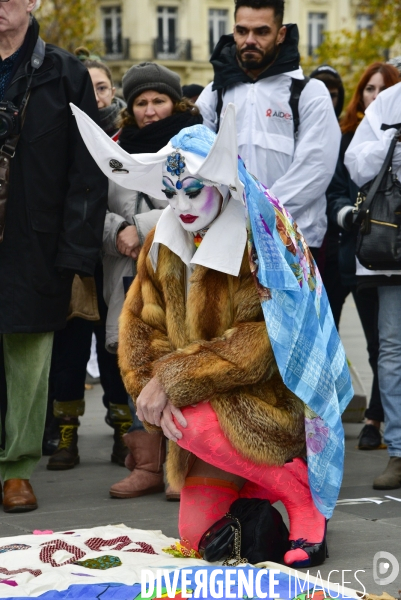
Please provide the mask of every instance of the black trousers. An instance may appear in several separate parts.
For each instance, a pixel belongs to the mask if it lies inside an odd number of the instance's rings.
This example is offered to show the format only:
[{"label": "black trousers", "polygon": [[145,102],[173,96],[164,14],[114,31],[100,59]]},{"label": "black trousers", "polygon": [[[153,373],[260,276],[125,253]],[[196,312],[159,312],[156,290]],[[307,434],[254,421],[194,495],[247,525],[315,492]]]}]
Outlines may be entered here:
[{"label": "black trousers", "polygon": [[54,401],[65,402],[82,399],[85,392],[86,366],[90,356],[92,333],[95,332],[100,378],[100,382],[104,391],[103,402],[106,407],[111,403],[128,405],[128,396],[121,378],[116,355],[109,353],[105,348],[105,325],[107,314],[107,307],[103,298],[103,270],[100,263],[95,271],[95,278],[100,318],[99,322],[88,321],[80,318],[74,318],[68,321],[66,328],[55,333],[49,384],[49,400]]},{"label": "black trousers", "polygon": [[378,369],[377,365],[379,352],[378,313],[379,307],[377,289],[371,288],[360,293],[356,293],[356,286],[347,286],[342,283],[338,260],[338,254],[329,253],[326,254],[326,258],[322,277],[326,290],[336,326],[338,330],[342,310],[345,300],[349,293],[352,293],[365,336],[370,365],[373,373],[373,380],[370,401],[365,413],[367,419],[375,420],[380,422],[384,422],[384,414],[380,395],[378,379]]}]

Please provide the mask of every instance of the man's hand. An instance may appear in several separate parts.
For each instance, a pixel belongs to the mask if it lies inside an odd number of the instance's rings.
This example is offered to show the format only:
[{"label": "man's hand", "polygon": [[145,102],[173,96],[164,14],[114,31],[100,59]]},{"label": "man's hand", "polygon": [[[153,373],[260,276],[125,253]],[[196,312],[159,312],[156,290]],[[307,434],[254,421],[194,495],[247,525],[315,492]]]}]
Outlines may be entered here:
[{"label": "man's hand", "polygon": [[128,256],[135,260],[138,258],[140,249],[140,243],[136,227],[133,224],[119,231],[118,235],[117,233],[116,243],[118,251],[123,255]]},{"label": "man's hand", "polygon": [[182,433],[176,426],[173,420],[173,416],[183,428],[187,427],[187,422],[182,413],[180,409],[172,405],[169,400],[166,406],[163,411],[161,419],[161,425],[164,435],[170,440],[176,442],[182,438]]},{"label": "man's hand", "polygon": [[136,404],[138,418],[142,421],[146,421],[150,424],[155,425],[160,427],[161,423],[161,415],[168,402],[167,397],[157,377],[153,377],[142,390],[137,399]]}]

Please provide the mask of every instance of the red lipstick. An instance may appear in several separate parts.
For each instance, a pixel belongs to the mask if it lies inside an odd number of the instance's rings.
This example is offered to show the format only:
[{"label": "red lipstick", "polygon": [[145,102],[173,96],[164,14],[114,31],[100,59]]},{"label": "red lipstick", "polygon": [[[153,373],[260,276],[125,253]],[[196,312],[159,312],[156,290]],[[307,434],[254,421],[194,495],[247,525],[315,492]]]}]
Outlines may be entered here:
[{"label": "red lipstick", "polygon": [[198,217],[199,216],[194,216],[190,214],[183,214],[179,216],[182,221],[187,224],[190,224],[194,222]]}]

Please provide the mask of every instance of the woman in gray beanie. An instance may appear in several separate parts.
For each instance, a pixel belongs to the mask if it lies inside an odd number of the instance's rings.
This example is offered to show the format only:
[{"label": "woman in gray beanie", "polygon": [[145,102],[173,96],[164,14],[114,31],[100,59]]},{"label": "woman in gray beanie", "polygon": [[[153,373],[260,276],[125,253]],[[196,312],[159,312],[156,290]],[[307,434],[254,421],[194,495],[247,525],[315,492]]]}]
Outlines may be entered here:
[{"label": "woman in gray beanie", "polygon": [[202,123],[202,119],[197,108],[193,103],[183,97],[179,76],[164,66],[149,62],[144,62],[130,68],[124,76],[122,81],[123,93],[128,106],[121,114],[119,143],[128,153],[156,152],[163,147],[163,142],[167,142],[183,128]]},{"label": "woman in gray beanie", "polygon": [[[179,75],[159,64],[146,62],[131,67],[123,77],[123,94],[128,106],[121,112],[118,137],[118,142],[129,154],[144,153],[155,153],[183,128],[202,123],[199,111],[189,100],[183,98]],[[122,187],[109,181],[109,199],[103,239],[104,294],[108,309],[106,328],[106,346],[109,351],[116,352],[118,343],[118,322],[127,289],[136,274],[136,260],[147,233],[155,226],[162,211],[168,203]],[[115,498],[131,498],[164,491],[163,464],[166,453],[166,441],[162,433],[148,434],[135,415],[135,409],[130,401],[134,421],[133,425],[123,439],[130,452],[125,463],[132,473],[111,487],[110,495]],[[167,489],[166,494],[167,500],[179,499],[179,494]]]}]

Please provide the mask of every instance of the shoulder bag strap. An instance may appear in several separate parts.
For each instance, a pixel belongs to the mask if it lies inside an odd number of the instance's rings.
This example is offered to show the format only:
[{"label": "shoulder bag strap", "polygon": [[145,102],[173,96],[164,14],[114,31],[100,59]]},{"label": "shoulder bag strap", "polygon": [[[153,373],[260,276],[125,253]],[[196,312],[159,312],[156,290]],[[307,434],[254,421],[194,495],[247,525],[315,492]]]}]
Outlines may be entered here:
[{"label": "shoulder bag strap", "polygon": [[386,174],[390,168],[394,151],[400,135],[401,127],[397,129],[397,131],[392,140],[383,164],[367,195],[365,202],[363,204],[363,212],[369,210],[371,204]]},{"label": "shoulder bag strap", "polygon": [[143,198],[149,209],[150,210],[154,210],[155,208],[154,204],[153,203],[147,194],[143,193],[141,193],[141,197]]},{"label": "shoulder bag strap", "polygon": [[221,111],[222,113],[223,102],[224,88],[221,88],[217,90],[218,100],[217,98],[216,113],[217,117],[216,128],[216,135],[218,132],[220,127]]},{"label": "shoulder bag strap", "polygon": [[28,85],[21,104],[21,129],[19,134],[8,140],[6,140],[0,149],[0,242],[2,244],[4,237],[6,206],[9,192],[10,162],[15,155],[16,148],[21,134],[21,131],[25,121],[28,102],[30,97],[33,73],[37,69],[42,65],[45,55],[45,43],[39,36],[31,58],[31,63],[32,70],[28,80]]},{"label": "shoulder bag strap", "polygon": [[0,155],[6,156],[10,159],[14,157],[16,149],[26,117],[26,113],[28,102],[30,97],[33,73],[36,69],[40,68],[43,63],[45,55],[45,43],[39,36],[38,38],[33,51],[30,62],[32,69],[30,76],[29,76],[27,88],[21,103],[21,129],[19,134],[5,141],[0,150]]}]

